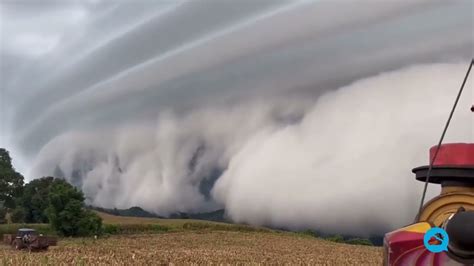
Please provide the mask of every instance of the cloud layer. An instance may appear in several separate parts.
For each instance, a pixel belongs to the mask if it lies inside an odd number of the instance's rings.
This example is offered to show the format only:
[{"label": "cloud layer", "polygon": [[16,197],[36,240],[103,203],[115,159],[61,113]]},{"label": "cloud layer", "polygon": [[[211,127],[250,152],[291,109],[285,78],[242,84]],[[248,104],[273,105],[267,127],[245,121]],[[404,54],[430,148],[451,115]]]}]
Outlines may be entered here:
[{"label": "cloud layer", "polygon": [[[82,188],[92,204],[107,207],[127,207],[137,205],[163,215],[178,211],[188,212],[207,211],[224,206],[230,217],[239,222],[297,228],[317,228],[327,232],[362,233],[379,233],[405,223],[414,217],[421,190],[410,171],[414,167],[426,164],[428,150],[437,140],[450,107],[457,87],[465,69],[465,64],[438,64],[413,67],[368,78],[323,95],[312,106],[298,107],[299,100],[287,100],[284,105],[275,101],[267,101],[227,108],[213,108],[184,115],[162,114],[156,123],[129,126],[110,130],[103,128],[92,131],[67,133],[52,140],[40,151],[34,172],[36,176],[53,174],[63,176]],[[473,141],[472,118],[468,110],[472,97],[472,91],[467,90],[449,132],[447,141]],[[206,198],[202,188],[210,183],[212,198]],[[213,187],[216,174],[221,175]]]}]

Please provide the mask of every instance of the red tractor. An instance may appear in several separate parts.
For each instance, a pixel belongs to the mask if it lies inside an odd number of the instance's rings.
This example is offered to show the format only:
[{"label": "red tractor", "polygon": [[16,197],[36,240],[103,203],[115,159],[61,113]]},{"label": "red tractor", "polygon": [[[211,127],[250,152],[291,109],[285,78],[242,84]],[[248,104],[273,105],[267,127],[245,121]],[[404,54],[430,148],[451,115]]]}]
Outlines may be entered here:
[{"label": "red tractor", "polygon": [[[445,127],[438,144],[430,149],[429,165],[421,166],[412,170],[418,180],[425,183],[418,213],[414,223],[386,234],[384,240],[384,265],[391,266],[403,266],[408,265],[423,266],[474,265],[474,143],[442,143],[470,72],[474,64],[474,59],[472,59],[465,77]],[[441,193],[426,203],[424,201],[428,183],[441,184]],[[474,104],[471,109],[474,113]]]}]

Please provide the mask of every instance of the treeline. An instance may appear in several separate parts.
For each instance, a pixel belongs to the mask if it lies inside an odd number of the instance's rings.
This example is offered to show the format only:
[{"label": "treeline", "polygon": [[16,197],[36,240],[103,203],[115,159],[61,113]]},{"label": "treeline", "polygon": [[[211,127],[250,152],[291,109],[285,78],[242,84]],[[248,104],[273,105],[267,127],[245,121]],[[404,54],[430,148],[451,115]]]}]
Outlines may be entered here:
[{"label": "treeline", "polygon": [[24,177],[13,168],[12,164],[12,160],[7,150],[0,148],[0,223],[49,223],[54,230],[60,235],[67,236],[79,236],[96,235],[102,233],[102,220],[97,214],[85,208],[84,201],[84,196],[82,192],[64,180],[51,177],[45,177],[33,180],[25,185],[24,181]]}]

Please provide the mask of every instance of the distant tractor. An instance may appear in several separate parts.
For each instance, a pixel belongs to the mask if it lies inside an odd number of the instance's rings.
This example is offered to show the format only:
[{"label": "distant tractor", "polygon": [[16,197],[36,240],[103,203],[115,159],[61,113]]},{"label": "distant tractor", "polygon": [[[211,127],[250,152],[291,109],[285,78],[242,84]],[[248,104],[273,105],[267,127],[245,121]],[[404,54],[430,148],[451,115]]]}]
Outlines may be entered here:
[{"label": "distant tractor", "polygon": [[16,235],[10,234],[4,234],[3,237],[4,243],[12,246],[13,249],[19,250],[40,251],[47,250],[49,246],[55,246],[57,243],[57,239],[54,237],[49,237],[38,234],[36,230],[32,229],[24,228],[18,229],[18,230]]}]

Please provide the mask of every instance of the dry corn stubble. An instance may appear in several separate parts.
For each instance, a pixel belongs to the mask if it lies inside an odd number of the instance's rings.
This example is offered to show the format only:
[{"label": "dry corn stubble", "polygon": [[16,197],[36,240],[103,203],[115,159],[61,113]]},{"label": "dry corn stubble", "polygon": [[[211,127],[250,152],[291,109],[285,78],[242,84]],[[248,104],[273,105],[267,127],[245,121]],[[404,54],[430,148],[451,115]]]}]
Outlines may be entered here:
[{"label": "dry corn stubble", "polygon": [[162,234],[115,236],[96,240],[90,239],[66,239],[61,241],[57,247],[51,247],[48,252],[32,253],[12,250],[7,246],[0,246],[0,265],[29,265],[48,264],[52,265],[67,264],[83,265],[112,264],[117,265],[170,263],[177,264],[188,264],[193,263],[202,264],[294,264],[331,265],[380,265],[382,261],[382,249],[378,247],[359,246],[335,243],[322,240],[283,233],[241,232],[208,232],[204,233],[188,232],[179,232]]}]

